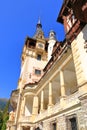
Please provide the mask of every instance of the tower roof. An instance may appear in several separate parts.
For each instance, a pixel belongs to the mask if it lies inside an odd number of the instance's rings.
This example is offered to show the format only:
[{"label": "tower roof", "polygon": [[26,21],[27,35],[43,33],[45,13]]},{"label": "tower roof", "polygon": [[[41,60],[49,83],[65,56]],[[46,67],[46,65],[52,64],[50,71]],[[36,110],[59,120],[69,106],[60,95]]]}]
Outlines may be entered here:
[{"label": "tower roof", "polygon": [[41,38],[41,36],[44,37],[44,33],[43,33],[41,21],[39,16],[39,18],[36,26],[36,34],[35,32],[34,38]]},{"label": "tower roof", "polygon": [[41,22],[40,17],[39,17],[37,25],[37,28],[42,28],[42,26]]},{"label": "tower roof", "polygon": [[38,23],[39,24],[41,24],[41,20],[39,16]]}]

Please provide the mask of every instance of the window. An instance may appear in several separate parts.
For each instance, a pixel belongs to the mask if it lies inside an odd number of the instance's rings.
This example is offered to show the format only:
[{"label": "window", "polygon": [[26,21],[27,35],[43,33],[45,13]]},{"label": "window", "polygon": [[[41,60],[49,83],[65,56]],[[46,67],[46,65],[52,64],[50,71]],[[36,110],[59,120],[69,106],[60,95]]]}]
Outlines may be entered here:
[{"label": "window", "polygon": [[35,74],[37,75],[41,75],[41,70],[35,69]]},{"label": "window", "polygon": [[53,123],[53,130],[56,130],[56,123]]},{"label": "window", "polygon": [[30,41],[28,45],[31,49],[33,46],[33,49],[36,45],[36,43],[32,41]]},{"label": "window", "polygon": [[67,130],[77,130],[77,124],[76,117],[71,117],[73,118],[69,118],[67,123],[69,124],[67,124],[68,126]]},{"label": "window", "polygon": [[37,60],[41,61],[41,55],[39,53],[37,56]]},{"label": "window", "polygon": [[76,119],[75,117],[70,119],[71,125],[72,130],[77,130],[77,126]]},{"label": "window", "polygon": [[38,127],[36,128],[34,129],[36,130],[40,130],[40,128]]}]

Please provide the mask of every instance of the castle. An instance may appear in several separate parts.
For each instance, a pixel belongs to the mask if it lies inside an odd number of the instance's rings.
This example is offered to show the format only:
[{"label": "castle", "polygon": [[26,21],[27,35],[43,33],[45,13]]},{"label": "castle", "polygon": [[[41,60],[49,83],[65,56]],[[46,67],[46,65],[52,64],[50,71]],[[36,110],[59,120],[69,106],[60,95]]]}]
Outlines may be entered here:
[{"label": "castle", "polygon": [[57,21],[64,25],[65,31],[66,32],[65,39],[60,43],[56,38],[56,34],[52,29],[49,34],[49,38],[45,38],[40,18],[36,26],[36,32],[33,38],[27,37],[23,49],[21,59],[21,71],[17,89],[13,91],[10,98],[10,102],[13,108],[13,109],[9,114],[9,119],[7,123],[7,130],[87,130],[87,0],[64,0],[62,7],[58,16]]}]

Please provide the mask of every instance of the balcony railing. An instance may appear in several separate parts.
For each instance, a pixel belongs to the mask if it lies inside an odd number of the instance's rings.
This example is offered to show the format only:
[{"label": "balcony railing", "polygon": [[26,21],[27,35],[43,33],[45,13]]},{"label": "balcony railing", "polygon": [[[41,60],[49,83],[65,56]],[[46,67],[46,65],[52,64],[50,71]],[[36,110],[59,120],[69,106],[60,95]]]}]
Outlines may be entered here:
[{"label": "balcony railing", "polygon": [[35,120],[35,121],[40,120],[44,118],[46,118],[53,114],[56,114],[61,108],[59,101],[58,103],[57,103],[49,109],[48,109],[41,113],[37,115],[36,119]]},{"label": "balcony railing", "polygon": [[79,99],[78,98],[80,95],[79,91],[75,92],[75,93],[71,95],[66,98],[66,105],[69,105],[67,106],[79,103]]},{"label": "balcony railing", "polygon": [[[79,103],[80,102],[78,98],[80,95],[79,91],[75,92],[74,94],[70,95],[65,98],[64,99],[65,104],[63,105],[61,105],[61,101],[58,101],[56,104],[49,108],[38,114],[35,119],[34,122],[36,122],[49,117],[49,116],[57,114],[57,113],[62,111],[63,110],[73,106]],[[27,116],[23,115],[20,117],[20,122],[25,122],[26,123],[30,121],[31,121],[32,114],[31,116]]]},{"label": "balcony railing", "polygon": [[78,98],[80,95],[80,93],[78,91],[76,92],[75,93],[71,95],[66,97],[65,102],[65,106],[61,106],[61,103],[59,102],[54,105],[50,108],[37,115],[37,118],[36,116],[35,121],[38,121],[48,117],[57,113],[61,111],[74,105],[79,103],[80,102]]},{"label": "balcony railing", "polygon": [[20,122],[29,122],[29,121],[31,117],[32,116],[26,116],[22,115],[20,118]]}]

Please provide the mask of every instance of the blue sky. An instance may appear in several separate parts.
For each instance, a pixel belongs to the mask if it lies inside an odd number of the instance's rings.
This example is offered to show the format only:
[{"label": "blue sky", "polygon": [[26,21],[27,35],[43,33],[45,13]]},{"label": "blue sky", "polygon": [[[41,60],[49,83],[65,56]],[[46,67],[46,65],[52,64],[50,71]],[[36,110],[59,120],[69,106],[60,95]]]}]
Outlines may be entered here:
[{"label": "blue sky", "polygon": [[40,16],[43,29],[45,35],[47,38],[50,30],[54,30],[55,31],[57,35],[57,39],[60,41],[64,39],[64,29],[62,24],[56,22],[58,14],[60,10],[63,0],[39,0],[3,0],[1,1],[0,2],[0,98],[9,98],[12,90],[16,89],[17,88],[17,84],[20,73],[21,63],[21,56],[22,50],[26,36],[28,36],[32,37],[35,33],[36,29],[36,25],[38,21],[39,16]]}]

